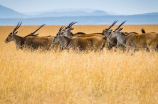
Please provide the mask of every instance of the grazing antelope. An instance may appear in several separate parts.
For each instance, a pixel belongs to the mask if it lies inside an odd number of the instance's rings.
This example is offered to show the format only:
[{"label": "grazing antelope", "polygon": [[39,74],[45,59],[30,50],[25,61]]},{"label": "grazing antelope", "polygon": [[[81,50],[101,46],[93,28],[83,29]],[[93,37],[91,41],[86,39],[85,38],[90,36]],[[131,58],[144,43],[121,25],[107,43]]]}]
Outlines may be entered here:
[{"label": "grazing antelope", "polygon": [[21,26],[22,22],[21,23],[19,22],[12,32],[9,34],[5,41],[5,43],[10,43],[8,42],[14,41],[15,44],[17,49],[23,49],[23,45],[24,46],[26,41],[28,37],[37,37],[38,34],[35,34],[40,28],[44,26],[45,25],[41,25],[40,27],[30,34],[24,37],[23,37],[16,35],[18,33],[17,29]]},{"label": "grazing antelope", "polygon": [[55,44],[59,42],[61,47],[61,49],[69,49],[71,48],[75,50],[84,51],[89,50],[93,50],[95,51],[100,50],[103,45],[104,43],[105,45],[105,40],[101,39],[103,38],[97,37],[74,37],[72,38],[62,35],[62,29],[65,27],[61,27],[59,30],[59,31],[56,36],[52,42],[52,44]]}]

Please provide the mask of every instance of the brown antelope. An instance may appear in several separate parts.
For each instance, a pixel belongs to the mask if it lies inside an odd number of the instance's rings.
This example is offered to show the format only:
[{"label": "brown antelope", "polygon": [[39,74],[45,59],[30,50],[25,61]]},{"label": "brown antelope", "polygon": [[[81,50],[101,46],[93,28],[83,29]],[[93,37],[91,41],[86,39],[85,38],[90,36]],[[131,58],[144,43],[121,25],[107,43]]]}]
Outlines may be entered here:
[{"label": "brown antelope", "polygon": [[29,47],[34,49],[43,48],[41,49],[46,49],[46,50],[50,49],[51,45],[52,40],[53,42],[54,36],[48,36],[50,37],[44,36],[38,37],[40,36],[36,37],[30,36],[28,37],[27,38],[25,44]]},{"label": "brown antelope", "polygon": [[119,29],[112,34],[111,35],[112,38],[115,38],[116,37],[118,42],[125,46],[128,53],[129,49],[132,49],[131,55],[132,54],[134,53],[136,49],[143,48],[148,48],[146,49],[150,51],[154,49],[156,50],[158,43],[158,33],[151,32],[151,33],[134,34],[131,34],[126,36],[120,32],[123,28],[121,28]]},{"label": "brown antelope", "polygon": [[84,51],[89,50],[93,50],[95,51],[100,50],[103,45],[104,43],[105,45],[105,40],[101,39],[103,38],[97,37],[74,37],[72,38],[62,35],[62,29],[65,27],[61,27],[59,30],[59,31],[56,36],[52,42],[52,44],[55,44],[59,42],[61,47],[61,49],[69,49],[71,48],[75,50]]},{"label": "brown antelope", "polygon": [[10,43],[8,42],[14,41],[15,44],[17,49],[23,49],[23,45],[24,46],[26,41],[28,37],[37,37],[38,34],[35,34],[40,28],[44,26],[45,25],[41,25],[40,27],[30,34],[24,37],[23,37],[16,35],[18,33],[17,29],[21,26],[22,22],[21,23],[19,22],[12,32],[9,34],[5,41],[5,43]]},{"label": "brown antelope", "polygon": [[58,49],[60,44],[58,43],[51,45],[53,44],[51,44],[55,37],[56,36],[41,36],[33,37],[35,36],[30,36],[28,37],[27,37],[26,41],[26,45],[29,46],[31,46],[31,48],[36,49],[41,48],[45,50],[49,50],[51,48],[55,50],[57,50]]},{"label": "brown antelope", "polygon": [[[110,34],[113,34],[120,29],[120,27],[127,21],[125,21],[119,25],[114,31],[110,30],[106,32],[108,33],[105,34],[107,38],[109,45],[109,47],[107,48],[111,49],[114,45],[117,50],[120,46],[124,48],[125,48],[125,43],[126,41],[125,40],[119,41],[117,40],[121,37],[116,38],[118,37],[111,37],[112,35]],[[122,32],[120,33],[125,35],[123,36],[127,36],[131,34],[139,34],[136,32],[128,32],[130,33],[126,32]],[[145,34],[145,30],[144,29],[141,30],[143,34],[144,32]],[[110,46],[111,46],[111,47],[110,48]]]},{"label": "brown antelope", "polygon": [[[115,38],[111,38],[109,37],[112,32],[112,30],[106,29],[108,30],[104,31],[104,33],[103,33],[105,37],[103,37],[103,39],[107,39],[108,47],[109,50],[113,48],[112,47],[118,48],[116,47],[117,45],[117,39]],[[115,31],[121,27],[126,21],[123,22],[123,23],[118,26],[115,30]],[[116,22],[117,22],[117,21],[116,20]]]},{"label": "brown antelope", "polygon": [[[71,27],[72,25],[76,23],[77,22],[73,22],[71,23],[66,27],[64,27],[66,28],[62,30],[61,35],[63,35],[70,38],[80,37],[84,38],[85,37],[97,37],[98,38],[99,37],[103,39],[103,36],[106,44],[106,39],[104,34],[106,34],[109,29],[116,24],[117,21],[114,21],[112,25],[110,25],[107,29],[103,30],[103,32],[102,33],[98,33],[86,34],[77,34],[77,35],[72,33],[71,30],[75,29]],[[105,46],[105,44],[104,44],[101,49],[102,51]]]}]

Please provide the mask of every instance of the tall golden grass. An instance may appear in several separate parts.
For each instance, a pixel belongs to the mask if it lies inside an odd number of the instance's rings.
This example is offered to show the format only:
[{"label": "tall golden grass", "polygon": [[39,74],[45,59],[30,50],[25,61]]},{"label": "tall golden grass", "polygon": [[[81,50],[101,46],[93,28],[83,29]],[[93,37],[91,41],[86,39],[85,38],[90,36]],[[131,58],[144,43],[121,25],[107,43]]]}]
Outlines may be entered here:
[{"label": "tall golden grass", "polygon": [[[145,51],[139,51],[134,54],[134,56],[121,52],[117,52],[109,51],[105,49],[103,52],[77,53],[70,51],[54,52],[53,50],[46,52],[41,52],[38,50],[33,52],[24,50],[16,50],[15,45],[13,42],[6,44],[4,41],[10,32],[13,30],[14,26],[0,26],[0,69],[0,103],[3,104],[70,104],[158,104],[158,53],[156,52],[149,53]],[[158,32],[158,25],[123,25],[124,31],[130,32],[134,31],[140,33],[141,28],[144,28],[148,32]],[[86,26],[74,26],[73,33],[80,31],[88,33],[99,32],[109,26],[105,25],[90,25]],[[61,26],[45,26],[37,33],[40,33],[39,36],[48,35],[55,35],[60,27]],[[18,35],[24,36],[36,29],[39,26],[21,26],[18,31],[19,31]]]}]

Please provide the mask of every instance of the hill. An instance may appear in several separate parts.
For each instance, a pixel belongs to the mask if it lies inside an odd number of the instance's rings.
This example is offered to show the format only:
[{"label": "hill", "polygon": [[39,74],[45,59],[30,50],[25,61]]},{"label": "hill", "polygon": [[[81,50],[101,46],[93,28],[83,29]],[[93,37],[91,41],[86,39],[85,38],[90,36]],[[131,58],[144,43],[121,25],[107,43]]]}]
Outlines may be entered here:
[{"label": "hill", "polygon": [[39,25],[43,24],[52,25],[66,25],[73,21],[78,22],[78,24],[82,25],[89,24],[97,25],[102,24],[110,24],[115,20],[119,20],[119,22],[121,22],[125,20],[127,20],[126,24],[158,24],[158,14],[157,12],[153,13],[140,14],[134,15],[110,15],[109,12],[102,11],[100,10],[82,9],[71,9],[48,11],[44,11],[38,14],[30,15],[25,15],[21,13],[15,11],[9,8],[0,5],[0,25],[14,25],[21,21],[23,22],[23,25]]},{"label": "hill", "polygon": [[34,15],[33,17],[62,17],[67,16],[65,17],[79,16],[101,16],[110,15],[104,11],[97,10],[89,13],[84,11],[71,11],[57,12],[48,12],[42,13],[38,15]]},{"label": "hill", "polygon": [[22,18],[27,17],[27,16],[21,13],[15,11],[9,8],[5,7],[1,5],[0,6],[0,18]]}]

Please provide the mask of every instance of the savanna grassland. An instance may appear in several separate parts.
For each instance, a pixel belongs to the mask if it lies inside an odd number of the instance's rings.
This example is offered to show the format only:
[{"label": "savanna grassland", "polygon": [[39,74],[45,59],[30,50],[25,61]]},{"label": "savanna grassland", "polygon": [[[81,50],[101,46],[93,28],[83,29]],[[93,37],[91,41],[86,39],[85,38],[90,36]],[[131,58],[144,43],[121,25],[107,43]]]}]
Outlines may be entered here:
[{"label": "savanna grassland", "polygon": [[[121,51],[115,52],[112,50],[103,49],[105,50],[103,52],[77,53],[70,51],[55,52],[52,50],[46,52],[42,52],[39,50],[33,51],[21,50],[17,50],[13,41],[7,44],[4,42],[9,33],[12,31],[15,26],[0,26],[0,104],[158,104],[158,52],[149,53],[145,51],[137,51],[132,57],[130,54],[124,53]],[[83,25],[78,26],[74,26],[73,34],[80,31],[87,33],[102,32],[108,25]],[[143,28],[148,32],[158,32],[158,25],[123,25],[123,31],[131,32],[135,31],[136,32],[141,33],[141,28]],[[39,36],[55,35],[59,30],[60,26],[45,26],[38,31]],[[17,30],[19,31],[17,35],[24,36],[30,33],[35,30],[39,26],[22,26]],[[116,25],[112,28],[115,29]]]}]

